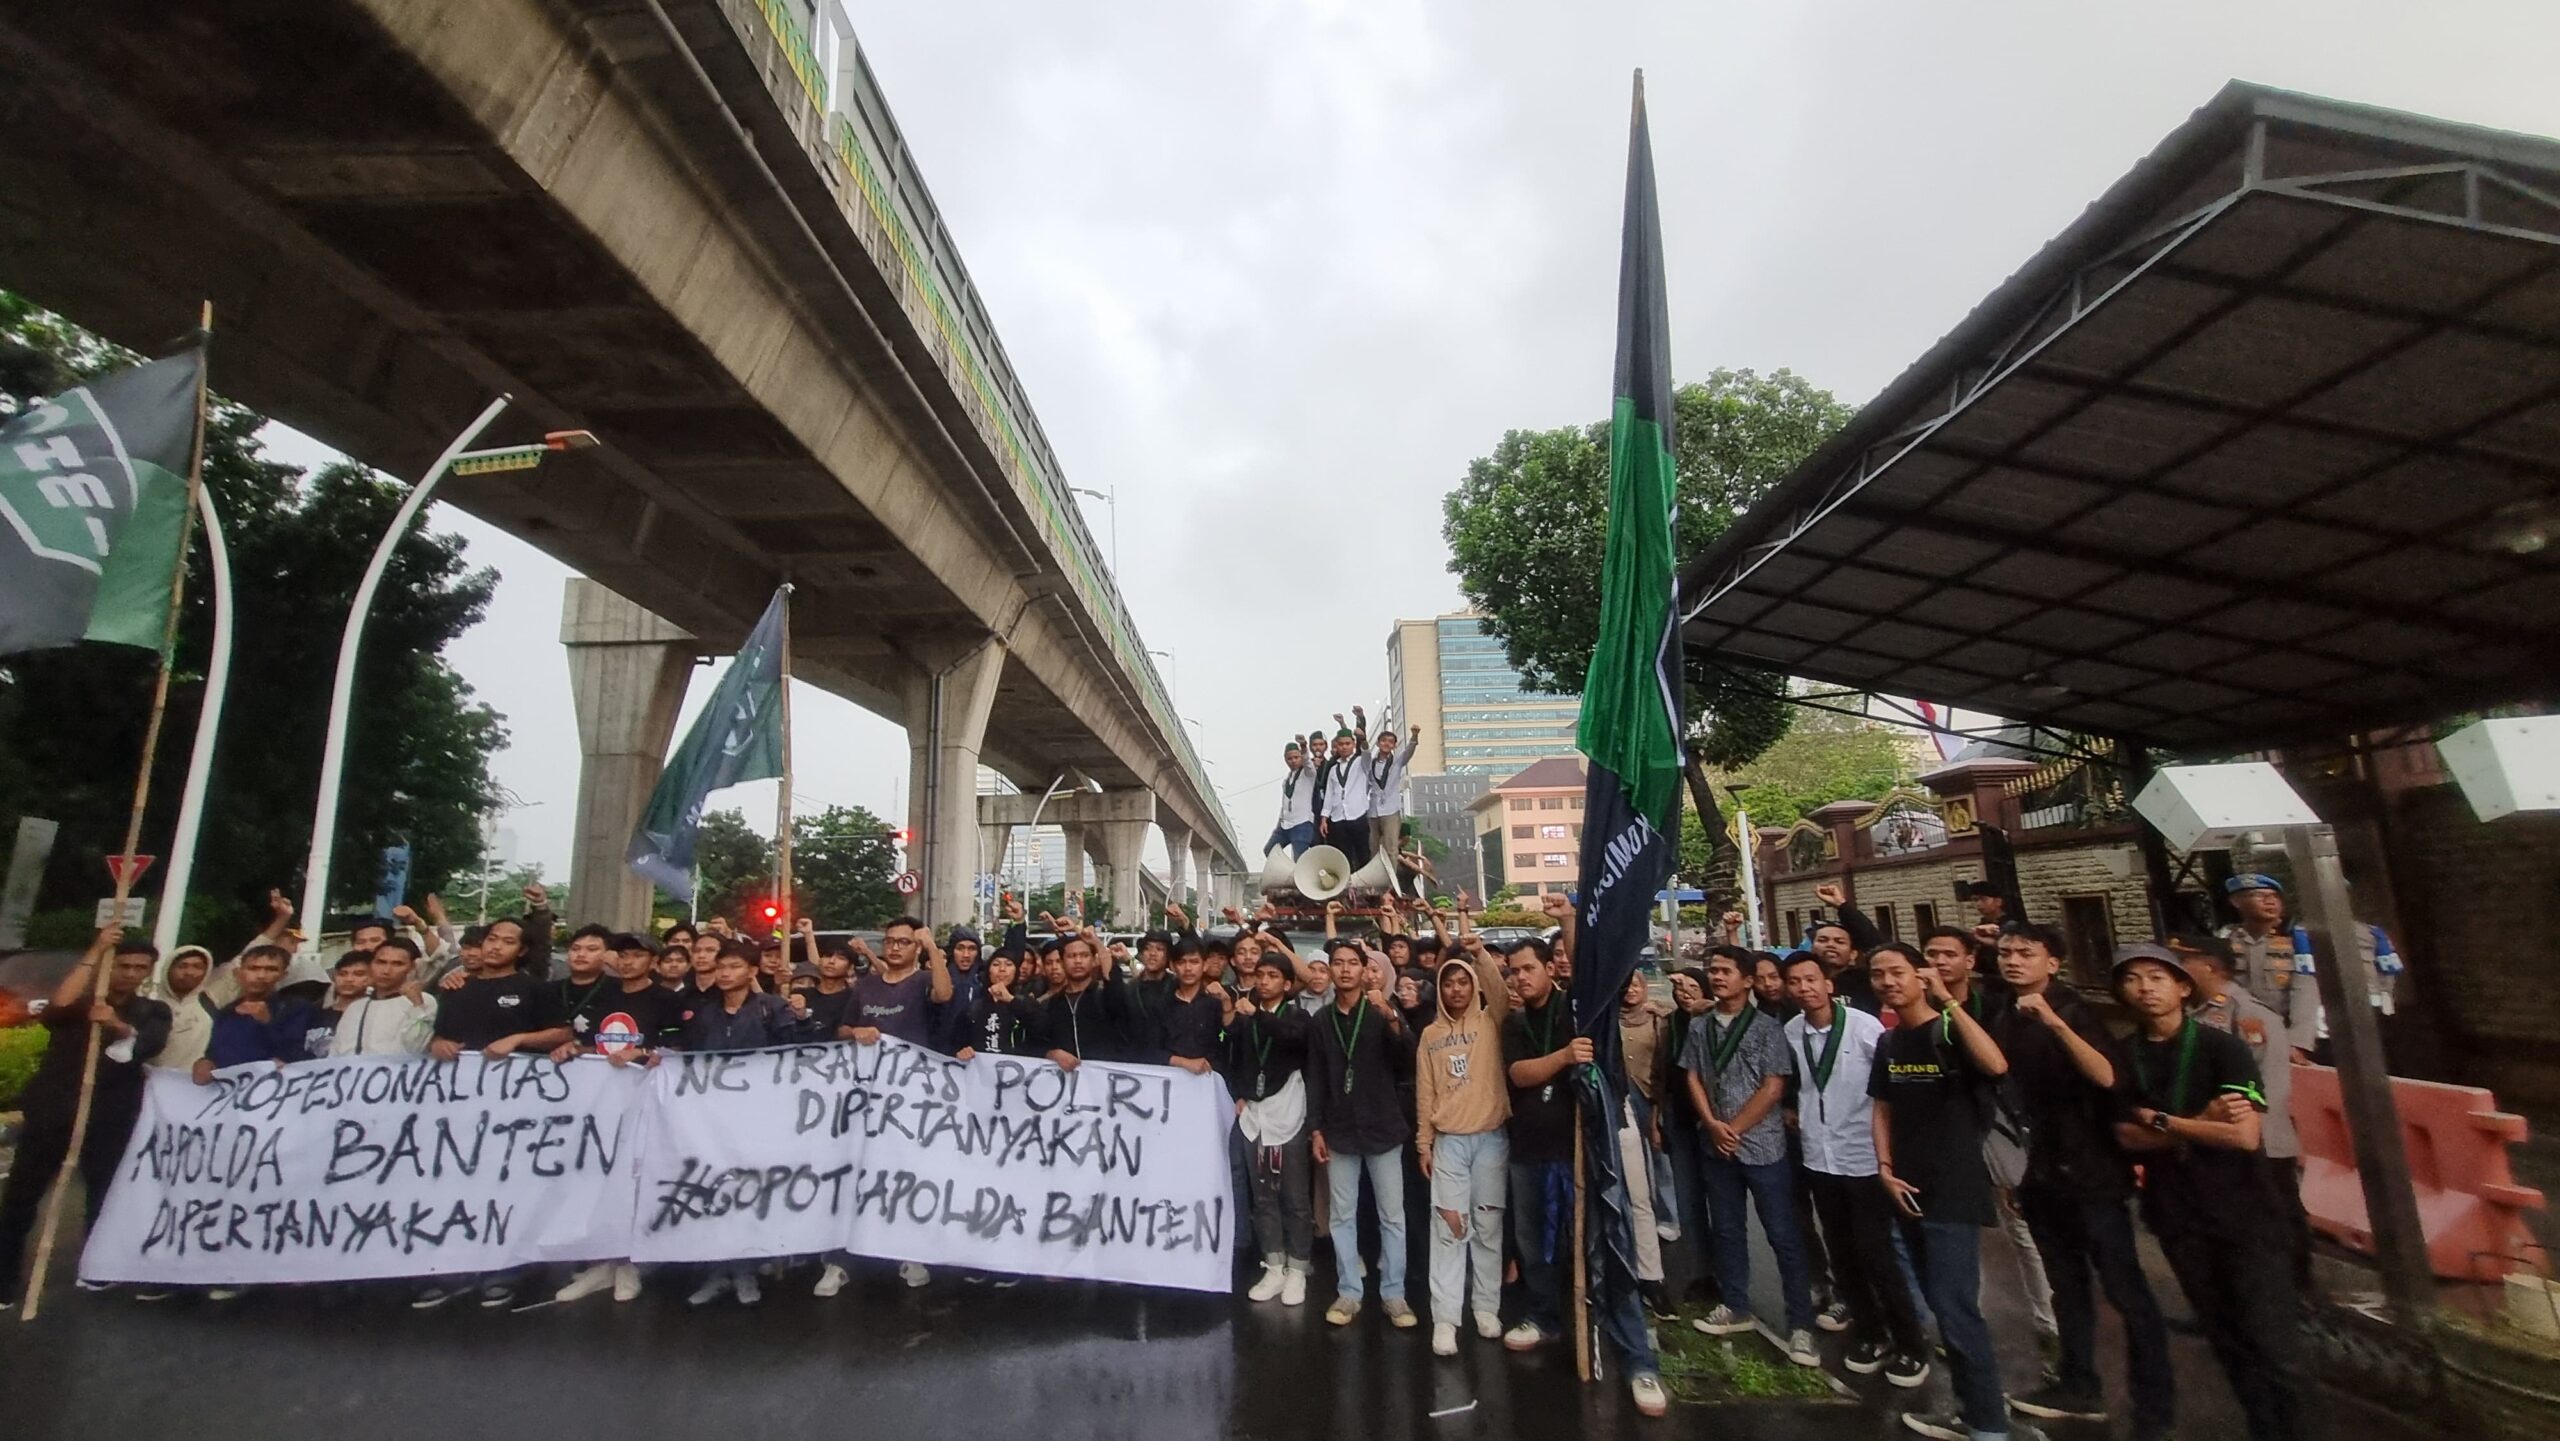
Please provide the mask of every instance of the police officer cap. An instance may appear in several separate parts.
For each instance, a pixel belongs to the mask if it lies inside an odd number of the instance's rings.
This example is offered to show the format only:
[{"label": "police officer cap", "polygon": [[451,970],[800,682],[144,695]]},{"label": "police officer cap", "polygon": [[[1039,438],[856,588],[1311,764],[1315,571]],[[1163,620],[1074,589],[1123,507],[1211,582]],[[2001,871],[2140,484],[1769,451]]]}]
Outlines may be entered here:
[{"label": "police officer cap", "polygon": [[2275,877],[2262,873],[2233,874],[2225,883],[2226,894],[2236,894],[2256,890],[2267,890],[2282,894],[2285,888]]}]

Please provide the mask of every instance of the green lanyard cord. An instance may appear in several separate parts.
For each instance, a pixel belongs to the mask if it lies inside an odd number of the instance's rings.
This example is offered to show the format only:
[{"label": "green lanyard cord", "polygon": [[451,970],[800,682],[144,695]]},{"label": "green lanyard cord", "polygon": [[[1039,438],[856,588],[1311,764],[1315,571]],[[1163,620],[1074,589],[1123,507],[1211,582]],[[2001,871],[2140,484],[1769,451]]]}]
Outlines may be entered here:
[{"label": "green lanyard cord", "polygon": [[[2178,1040],[2174,1074],[2164,1108],[2171,1116],[2184,1116],[2186,1109],[2186,1097],[2200,1028],[2192,1016],[2184,1020]],[[2152,1081],[2143,1057],[2149,1046],[2135,1046],[2131,1056],[2139,1085],[2146,1096],[2152,1094]]]},{"label": "green lanyard cord", "polygon": [[1845,1018],[1836,1005],[1820,1059],[1816,1061],[1812,1044],[1810,1019],[1804,1042],[1805,1056],[1813,1076],[1818,1097],[1827,1086],[1835,1068],[1846,1027]]},{"label": "green lanyard cord", "polygon": [[1738,1050],[1744,1036],[1759,1016],[1755,1006],[1746,1004],[1739,1018],[1725,1028],[1720,1039],[1716,1036],[1711,1019],[1711,1033],[1710,1060],[1714,1072],[1719,1078]]},{"label": "green lanyard cord", "polygon": [[1355,1005],[1354,1019],[1348,1039],[1343,1036],[1338,1008],[1332,1010],[1330,1017],[1334,1033],[1343,1050],[1345,1067],[1343,1089],[1346,1096],[1352,1092],[1355,1077],[1354,1051],[1368,1012],[1365,999]]}]

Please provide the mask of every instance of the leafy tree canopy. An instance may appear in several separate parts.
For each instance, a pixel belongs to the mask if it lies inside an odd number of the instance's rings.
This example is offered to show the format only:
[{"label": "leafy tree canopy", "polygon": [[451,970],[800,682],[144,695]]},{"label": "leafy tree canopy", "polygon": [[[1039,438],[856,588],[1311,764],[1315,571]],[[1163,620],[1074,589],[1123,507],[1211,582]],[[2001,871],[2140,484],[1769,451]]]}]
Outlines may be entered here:
[{"label": "leafy tree canopy", "polygon": [[[217,398],[209,413],[203,478],[228,537],[237,593],[230,696],[196,861],[195,889],[233,904],[232,915],[263,916],[269,887],[299,893],[340,632],[371,550],[395,513],[406,486],[355,465],[331,465],[311,474],[266,457],[257,438],[264,417]],[[467,565],[461,539],[417,529],[401,543],[372,612],[359,665],[330,895],[342,909],[371,909],[382,847],[404,840],[412,847],[412,896],[475,877],[481,857],[479,820],[500,798],[487,764],[507,740],[503,721],[441,658],[446,645],[482,618],[497,577]],[[86,645],[8,658],[0,674],[0,816],[40,815],[62,824],[39,904],[81,906],[105,891],[104,855],[120,846],[154,678],[155,657],[134,648]],[[88,375],[134,363],[136,358],[7,292],[0,292],[0,417]],[[144,849],[166,852],[201,704],[212,629],[211,588],[199,539],[181,619],[168,718],[155,767]],[[212,377],[223,375],[218,341]],[[204,935],[216,945],[244,938]]]},{"label": "leafy tree canopy", "polygon": [[[1607,519],[1609,425],[1604,420],[1586,426],[1507,433],[1444,500],[1444,529],[1462,591],[1500,637],[1530,688],[1563,695],[1580,691],[1596,636]],[[1841,427],[1853,412],[1826,392],[1784,369],[1766,376],[1747,370],[1721,370],[1677,390],[1674,450],[1678,471],[1675,556],[1685,566],[1723,534],[1738,516]],[[1693,752],[1707,766],[1730,770],[1763,753],[1787,730],[1791,709],[1775,698],[1781,678],[1693,653],[1687,657],[1685,699]]]}]

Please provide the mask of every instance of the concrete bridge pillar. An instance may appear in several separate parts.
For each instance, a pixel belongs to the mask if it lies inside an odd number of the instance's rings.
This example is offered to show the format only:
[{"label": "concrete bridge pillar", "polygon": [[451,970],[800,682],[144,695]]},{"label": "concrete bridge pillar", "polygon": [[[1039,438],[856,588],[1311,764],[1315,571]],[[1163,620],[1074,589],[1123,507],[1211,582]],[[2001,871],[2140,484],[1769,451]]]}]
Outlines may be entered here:
[{"label": "concrete bridge pillar", "polygon": [[1198,909],[1210,916],[1215,917],[1220,904],[1214,884],[1216,856],[1214,850],[1206,839],[1194,837],[1190,845],[1194,883],[1198,892]]},{"label": "concrete bridge pillar", "polygon": [[[1160,818],[1158,824],[1165,837],[1168,855],[1168,861],[1165,878],[1168,896],[1173,902],[1190,910],[1194,909],[1192,900],[1186,892],[1188,882],[1188,865],[1192,833],[1189,828],[1169,816]],[[1200,917],[1195,913],[1192,919],[1199,921]]]},{"label": "concrete bridge pillar", "polygon": [[1088,887],[1086,862],[1089,842],[1086,823],[1078,822],[1061,822],[1064,855],[1063,896],[1069,898],[1080,895]]},{"label": "concrete bridge pillar", "polygon": [[1127,820],[1108,820],[1101,823],[1100,830],[1105,862],[1109,869],[1109,902],[1114,923],[1123,927],[1137,927],[1143,922],[1145,909],[1140,886],[1143,851],[1150,822],[1144,818]]},{"label": "concrete bridge pillar", "polygon": [[922,877],[917,912],[936,925],[963,920],[974,914],[974,881],[982,866],[976,784],[981,749],[1006,660],[1005,648],[992,636],[934,670],[916,673],[904,688],[911,759],[908,865]]},{"label": "concrete bridge pillar", "polygon": [[596,582],[580,577],[567,582],[560,639],[566,648],[581,754],[574,841],[568,886],[573,920],[633,931],[645,930],[651,917],[652,885],[625,865],[626,848],[660,774],[695,657],[695,638]]}]

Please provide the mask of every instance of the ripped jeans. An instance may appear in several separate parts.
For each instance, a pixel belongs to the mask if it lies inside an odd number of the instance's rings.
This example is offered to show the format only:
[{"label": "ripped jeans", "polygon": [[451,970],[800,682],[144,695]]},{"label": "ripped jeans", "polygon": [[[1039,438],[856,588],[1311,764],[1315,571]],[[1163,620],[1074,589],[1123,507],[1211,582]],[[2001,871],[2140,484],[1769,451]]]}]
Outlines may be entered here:
[{"label": "ripped jeans", "polygon": [[[1467,1283],[1472,1275],[1473,1310],[1499,1315],[1501,1304],[1504,1223],[1507,1183],[1508,1137],[1502,1129],[1470,1134],[1439,1134],[1431,1150],[1429,1275],[1432,1322],[1459,1326],[1468,1311]],[[1456,1213],[1465,1219],[1466,1235],[1452,1236],[1444,1211]]]}]

